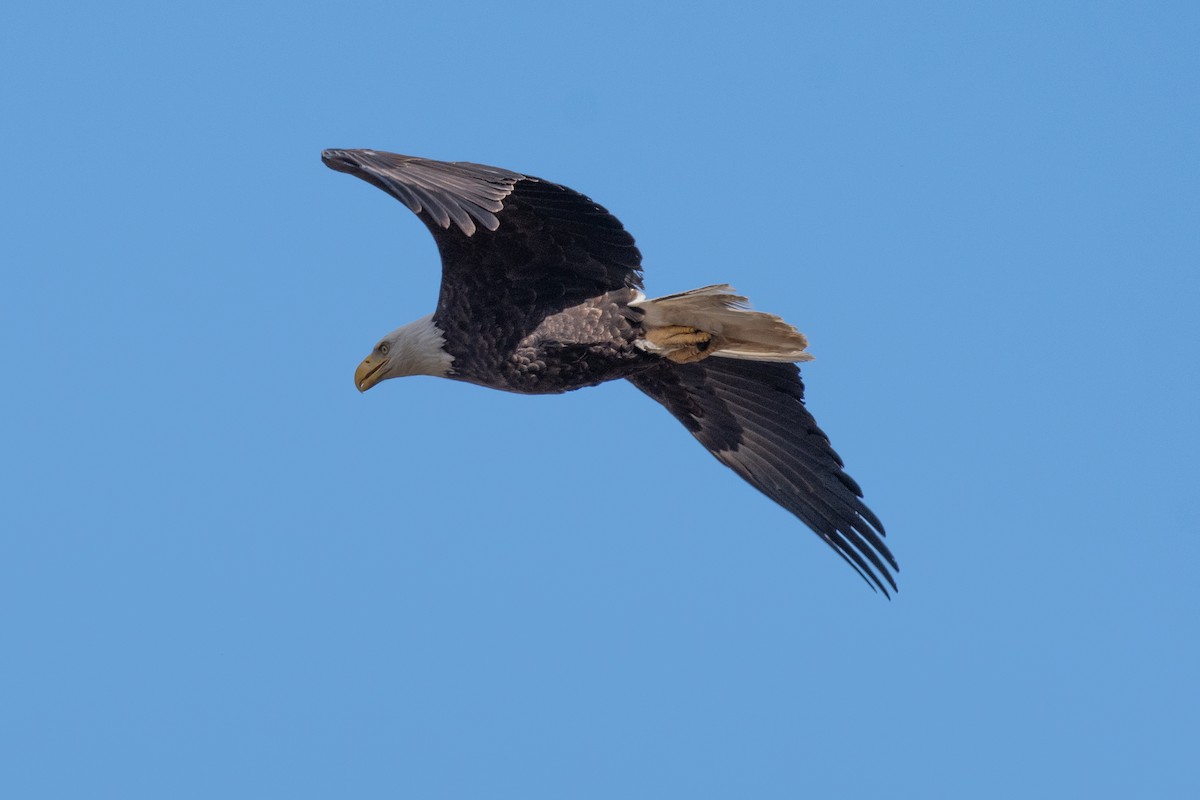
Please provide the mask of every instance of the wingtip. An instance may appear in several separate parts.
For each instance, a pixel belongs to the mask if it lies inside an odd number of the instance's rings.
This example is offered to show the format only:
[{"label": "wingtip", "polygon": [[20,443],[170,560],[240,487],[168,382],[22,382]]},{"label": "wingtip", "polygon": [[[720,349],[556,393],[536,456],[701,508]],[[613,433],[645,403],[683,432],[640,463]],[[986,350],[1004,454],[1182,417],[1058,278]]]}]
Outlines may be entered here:
[{"label": "wingtip", "polygon": [[360,169],[359,162],[351,156],[354,151],[341,149],[324,149],[321,154],[321,160],[328,167],[336,171],[350,173]]}]

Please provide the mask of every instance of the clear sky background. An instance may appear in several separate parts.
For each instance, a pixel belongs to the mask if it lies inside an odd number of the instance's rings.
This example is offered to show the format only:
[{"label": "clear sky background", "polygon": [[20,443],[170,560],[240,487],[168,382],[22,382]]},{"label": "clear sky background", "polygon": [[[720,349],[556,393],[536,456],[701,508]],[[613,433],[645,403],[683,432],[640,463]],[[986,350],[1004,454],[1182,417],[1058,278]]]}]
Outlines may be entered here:
[{"label": "clear sky background", "polygon": [[[1200,297],[1200,6],[1194,3],[569,4],[565,3],[47,3],[9,7],[0,26],[3,412],[0,419],[0,795],[12,798],[828,798],[1199,797],[1200,639],[1196,305]],[[811,408],[886,525],[902,571],[895,601],[873,593],[816,537],[709,457],[666,412],[623,383],[556,397],[527,398],[424,377],[387,383],[360,397],[351,373],[380,335],[433,309],[440,275],[433,240],[406,208],[370,186],[321,166],[322,147],[365,147],[504,166],[573,186],[611,209],[639,239],[652,295],[726,281],[808,333],[817,360],[804,367]]]}]

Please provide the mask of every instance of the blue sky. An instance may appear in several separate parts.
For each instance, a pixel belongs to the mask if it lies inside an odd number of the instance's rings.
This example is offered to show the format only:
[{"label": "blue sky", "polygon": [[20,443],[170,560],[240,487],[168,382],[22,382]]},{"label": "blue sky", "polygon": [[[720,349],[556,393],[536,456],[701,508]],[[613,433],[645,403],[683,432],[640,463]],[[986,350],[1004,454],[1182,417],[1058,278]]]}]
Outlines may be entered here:
[{"label": "blue sky", "polygon": [[[1200,261],[1200,12],[1190,3],[680,5],[454,4],[41,4],[10,8],[0,32],[3,149],[0,338],[5,377],[0,518],[0,795],[26,798],[503,797],[1196,797],[1198,543],[1195,313]],[[360,397],[352,370],[381,334],[432,309],[438,285],[437,251],[420,222],[383,193],[320,165],[324,147],[365,147],[508,167],[576,187],[611,209],[638,238],[652,295],[726,281],[808,333],[817,360],[804,367],[810,407],[888,527],[902,590],[892,603],[874,594],[809,532],[706,455],[673,419],[626,384],[558,397],[518,397],[424,377],[390,382]]]}]

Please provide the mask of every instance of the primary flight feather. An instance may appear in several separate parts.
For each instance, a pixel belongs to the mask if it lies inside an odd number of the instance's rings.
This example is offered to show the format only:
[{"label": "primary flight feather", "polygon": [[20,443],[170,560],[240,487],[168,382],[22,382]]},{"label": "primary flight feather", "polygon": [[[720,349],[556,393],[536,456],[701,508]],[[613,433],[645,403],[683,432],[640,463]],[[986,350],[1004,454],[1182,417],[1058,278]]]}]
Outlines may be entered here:
[{"label": "primary flight feather", "polygon": [[725,284],[652,299],[642,294],[641,253],[620,222],[592,200],[563,186],[504,169],[465,162],[442,162],[371,150],[325,150],[321,158],[331,169],[352,174],[384,190],[417,214],[434,236],[443,263],[440,293],[435,311],[384,336],[355,372],[356,386],[363,392],[385,379],[418,374],[439,376],[518,393],[559,393],[624,378],[667,408],[714,456],[811,528],[874,587],[887,595],[899,567],[883,540],[884,527],[861,499],[862,493],[806,407],[797,361],[810,360],[805,337],[777,316],[753,311]]}]

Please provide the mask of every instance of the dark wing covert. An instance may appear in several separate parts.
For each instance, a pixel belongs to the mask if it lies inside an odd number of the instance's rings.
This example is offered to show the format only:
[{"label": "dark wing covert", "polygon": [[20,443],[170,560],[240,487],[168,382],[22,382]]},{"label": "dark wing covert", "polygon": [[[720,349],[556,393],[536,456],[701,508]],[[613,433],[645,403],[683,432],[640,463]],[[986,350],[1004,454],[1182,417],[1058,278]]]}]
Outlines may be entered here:
[{"label": "dark wing covert", "polygon": [[328,167],[357,176],[400,200],[426,224],[437,242],[443,263],[443,295],[439,302],[439,313],[495,312],[497,304],[512,305],[517,316],[535,312],[539,316],[612,290],[641,288],[641,257],[632,237],[615,217],[585,196],[565,187],[504,169],[465,162],[443,162],[369,150],[325,150],[321,157]]}]

